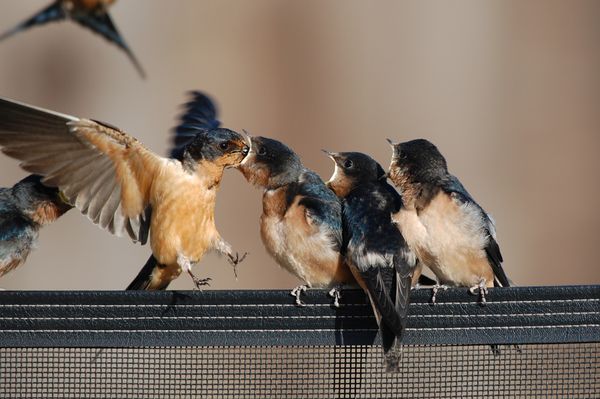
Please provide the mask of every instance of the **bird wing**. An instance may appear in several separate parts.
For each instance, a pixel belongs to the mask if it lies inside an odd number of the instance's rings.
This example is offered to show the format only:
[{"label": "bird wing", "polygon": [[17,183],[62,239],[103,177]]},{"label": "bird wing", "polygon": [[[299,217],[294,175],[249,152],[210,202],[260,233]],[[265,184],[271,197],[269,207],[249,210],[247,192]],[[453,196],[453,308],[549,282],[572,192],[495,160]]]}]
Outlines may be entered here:
[{"label": "bird wing", "polygon": [[305,217],[308,224],[315,227],[326,236],[331,242],[331,247],[339,252],[341,250],[342,242],[341,202],[330,189],[327,188],[325,184],[318,175],[311,171],[307,170],[302,175],[301,182],[298,186],[297,194],[300,195],[299,205],[304,207],[305,211]]},{"label": "bird wing", "polygon": [[24,236],[27,228],[33,227],[32,223],[16,212],[0,212],[0,256],[2,253],[1,248],[5,243]]},{"label": "bird wing", "polygon": [[509,280],[502,266],[503,259],[500,250],[499,246],[496,240],[496,233],[494,221],[488,213],[475,201],[462,184],[455,176],[450,176],[444,183],[442,187],[445,192],[451,195],[455,202],[460,205],[468,204],[475,207],[478,211],[478,216],[483,223],[484,234],[486,234],[486,243],[485,251],[489,262],[497,281],[501,286],[506,287],[510,286]]},{"label": "bird wing", "polygon": [[11,29],[0,35],[0,41],[5,39],[17,33],[32,27],[45,24],[49,22],[64,20],[66,15],[60,1],[56,1],[51,4],[31,17]]},{"label": "bird wing", "polygon": [[91,12],[87,11],[80,11],[78,12],[74,12],[70,15],[73,20],[82,26],[103,37],[110,42],[117,46],[126,53],[128,57],[135,67],[142,78],[146,77],[144,70],[132,51],[127,44],[113,22],[108,12],[104,11]]},{"label": "bird wing", "polygon": [[175,129],[175,134],[173,137],[173,146],[170,152],[171,157],[181,160],[184,148],[189,144],[200,131],[217,129],[221,124],[217,117],[217,109],[213,101],[206,95],[199,91],[190,91],[191,100],[184,105],[185,109],[180,118],[180,123]]},{"label": "bird wing", "polygon": [[69,201],[96,224],[116,235],[128,234],[134,241],[146,242],[149,228],[150,190],[154,177],[167,161],[148,150],[133,137],[115,128],[90,120],[65,115],[0,98],[0,144],[4,153],[22,161],[21,165],[25,170],[44,176],[43,183],[59,188]]}]

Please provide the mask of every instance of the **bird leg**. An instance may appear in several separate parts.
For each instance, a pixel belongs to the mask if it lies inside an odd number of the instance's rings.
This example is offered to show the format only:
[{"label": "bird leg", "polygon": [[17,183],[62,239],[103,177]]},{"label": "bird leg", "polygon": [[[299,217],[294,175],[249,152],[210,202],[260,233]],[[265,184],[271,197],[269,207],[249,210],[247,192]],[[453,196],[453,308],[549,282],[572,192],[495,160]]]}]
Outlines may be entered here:
[{"label": "bird leg", "polygon": [[341,291],[342,285],[337,285],[339,286],[334,286],[328,293],[329,296],[333,298],[333,306],[337,308],[341,307],[340,306],[339,301],[341,297]]},{"label": "bird leg", "polygon": [[469,292],[474,295],[476,295],[475,291],[479,291],[480,303],[483,305],[487,304],[486,303],[486,295],[488,294],[488,290],[486,284],[486,280],[485,278],[481,278],[478,284],[473,286],[469,288]]},{"label": "bird leg", "polygon": [[290,295],[296,297],[295,302],[296,306],[303,307],[307,305],[303,302],[302,303],[301,297],[302,293],[306,291],[308,289],[308,285],[300,285],[296,287],[290,292]]},{"label": "bird leg", "polygon": [[227,256],[227,260],[233,267],[235,278],[237,279],[238,276],[237,271],[237,265],[245,259],[248,254],[247,252],[244,252],[240,258],[239,253],[236,252],[233,256],[233,251],[231,245],[225,241],[220,238],[217,242],[215,247],[217,251],[223,255]]},{"label": "bird leg", "polygon": [[436,297],[439,290],[441,290],[445,291],[449,288],[447,285],[443,284],[436,283],[432,288],[432,293],[431,304],[434,305],[435,305],[436,301]]},{"label": "bird leg", "polygon": [[178,265],[190,275],[197,289],[201,289],[202,286],[210,286],[209,282],[213,279],[209,278],[200,279],[191,272],[192,267],[192,263],[188,258],[183,255],[179,254],[177,260]]}]

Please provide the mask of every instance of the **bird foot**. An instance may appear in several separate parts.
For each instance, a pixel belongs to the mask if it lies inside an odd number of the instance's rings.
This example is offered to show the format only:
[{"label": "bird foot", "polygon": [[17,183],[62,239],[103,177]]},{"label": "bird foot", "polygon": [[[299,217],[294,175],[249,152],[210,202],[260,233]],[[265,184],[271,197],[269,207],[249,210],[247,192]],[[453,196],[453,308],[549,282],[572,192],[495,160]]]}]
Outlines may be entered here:
[{"label": "bird foot", "polygon": [[334,307],[339,308],[340,306],[339,301],[341,297],[341,287],[337,286],[335,287],[333,287],[328,293],[329,296],[333,298],[333,305]]},{"label": "bird foot", "polygon": [[249,253],[245,252],[244,253],[240,258],[239,253],[236,252],[235,257],[231,254],[228,254],[228,259],[229,263],[233,266],[234,274],[236,279],[238,278],[237,267],[237,265],[243,261]]},{"label": "bird foot", "polygon": [[302,285],[295,287],[290,293],[290,295],[295,297],[295,305],[301,307],[303,307],[307,305],[301,300],[301,296],[303,292],[304,292],[308,289],[308,285]]},{"label": "bird foot", "polygon": [[480,299],[479,301],[482,306],[485,306],[486,302],[486,296],[488,293],[488,289],[486,285],[486,280],[482,278],[477,285],[473,286],[469,288],[469,292],[474,295],[478,295],[476,291],[478,291]]},{"label": "bird foot", "polygon": [[187,272],[189,273],[197,289],[199,290],[203,289],[200,287],[209,286],[210,286],[210,283],[209,282],[213,280],[210,278],[204,278],[202,279],[197,277],[191,273],[191,271]]},{"label": "bird foot", "polygon": [[432,288],[432,293],[431,304],[434,305],[436,304],[437,294],[439,290],[441,290],[445,291],[449,288],[447,285],[441,284],[435,284]]}]

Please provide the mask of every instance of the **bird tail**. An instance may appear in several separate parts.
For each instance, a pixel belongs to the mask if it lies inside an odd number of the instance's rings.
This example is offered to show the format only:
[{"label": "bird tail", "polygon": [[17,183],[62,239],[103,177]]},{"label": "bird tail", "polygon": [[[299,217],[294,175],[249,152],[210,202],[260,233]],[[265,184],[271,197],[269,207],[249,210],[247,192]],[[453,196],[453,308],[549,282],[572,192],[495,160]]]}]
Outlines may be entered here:
[{"label": "bird tail", "polygon": [[31,27],[45,24],[49,22],[57,21],[65,19],[66,15],[60,1],[54,1],[53,3],[26,20],[9,30],[0,35],[0,41],[1,41],[15,34]]},{"label": "bird tail", "polygon": [[165,290],[168,286],[171,280],[169,279],[162,279],[158,276],[158,272],[166,266],[160,264],[152,254],[146,263],[132,282],[128,285],[127,290]]},{"label": "bird tail", "polygon": [[[385,360],[386,372],[399,372],[400,361],[402,356],[402,346],[401,344],[405,327],[409,301],[410,288],[412,277],[411,275],[402,276],[395,269],[389,273],[380,269],[369,273],[363,274],[368,290],[368,295],[372,305],[380,330]],[[389,280],[387,285],[385,280]]]},{"label": "bird tail", "polygon": [[140,63],[114,24],[108,12],[96,13],[75,13],[71,15],[72,19],[82,26],[103,37],[111,43],[119,47],[123,51],[124,51],[142,78],[145,79],[146,75],[144,70]]},{"label": "bird tail", "polygon": [[381,324],[380,331],[384,356],[384,363],[386,368],[386,372],[391,373],[398,373],[400,370],[400,365],[402,357],[402,349],[401,340],[386,324]]}]

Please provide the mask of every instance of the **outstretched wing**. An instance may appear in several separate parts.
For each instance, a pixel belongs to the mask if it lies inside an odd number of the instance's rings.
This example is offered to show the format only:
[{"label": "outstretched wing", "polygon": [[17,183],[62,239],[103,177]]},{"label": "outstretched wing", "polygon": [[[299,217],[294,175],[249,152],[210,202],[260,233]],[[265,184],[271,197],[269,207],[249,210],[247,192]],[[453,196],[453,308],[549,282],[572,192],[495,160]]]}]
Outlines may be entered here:
[{"label": "outstretched wing", "polygon": [[135,67],[142,78],[145,78],[145,73],[141,65],[121,35],[107,12],[96,11],[92,12],[88,11],[76,11],[71,14],[71,18],[76,22],[83,26],[100,35],[110,42],[117,46],[126,53],[128,57]]},{"label": "outstretched wing", "polygon": [[170,152],[171,157],[181,160],[185,146],[191,142],[200,131],[211,130],[218,128],[221,123],[217,119],[217,109],[213,101],[206,95],[199,91],[190,91],[191,100],[184,105],[185,109],[180,118],[180,123],[175,129],[175,134],[173,138],[173,147]]},{"label": "outstretched wing", "polygon": [[5,99],[0,99],[0,144],[4,153],[22,161],[21,165],[25,170],[44,176],[43,182],[51,186],[58,187],[71,203],[95,223],[114,234],[119,235],[126,233],[135,241],[146,242],[149,228],[149,199],[151,183],[159,170],[167,161],[148,150],[134,138],[119,130],[97,122],[48,111]]},{"label": "outstretched wing", "polygon": [[511,285],[502,266],[503,259],[496,238],[495,224],[492,218],[470,195],[459,180],[454,176],[449,176],[442,187],[445,192],[451,195],[454,200],[460,205],[468,204],[478,210],[477,216],[483,228],[483,232],[486,236],[485,238],[487,243],[485,249],[490,265],[491,266],[497,282],[500,286],[507,287]]},{"label": "outstretched wing", "polygon": [[0,41],[5,39],[17,33],[32,27],[42,25],[51,22],[59,21],[65,19],[66,15],[60,1],[56,1],[51,4],[28,19],[19,24],[13,28],[0,35]]}]

